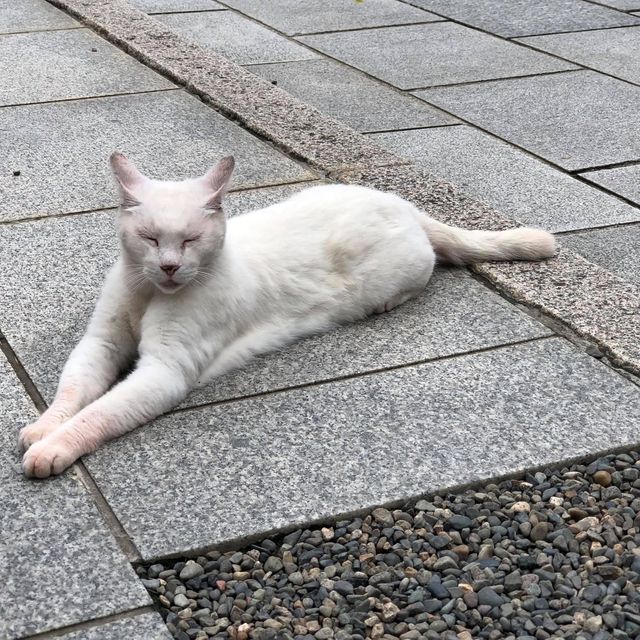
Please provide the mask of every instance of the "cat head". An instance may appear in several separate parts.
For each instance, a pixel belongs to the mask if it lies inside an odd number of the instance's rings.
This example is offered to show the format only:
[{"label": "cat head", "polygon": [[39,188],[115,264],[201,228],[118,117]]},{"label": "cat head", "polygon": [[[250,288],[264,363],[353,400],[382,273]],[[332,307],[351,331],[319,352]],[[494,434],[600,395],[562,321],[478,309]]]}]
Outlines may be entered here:
[{"label": "cat head", "polygon": [[224,242],[226,222],[222,207],[222,199],[228,189],[234,166],[233,156],[224,158],[203,176],[178,182],[153,180],[143,175],[126,156],[118,152],[111,154],[110,163],[119,187],[121,198],[119,222],[119,234],[126,264],[132,272],[129,279],[135,287],[147,280],[164,293],[174,293],[191,282],[202,282],[211,271]]}]

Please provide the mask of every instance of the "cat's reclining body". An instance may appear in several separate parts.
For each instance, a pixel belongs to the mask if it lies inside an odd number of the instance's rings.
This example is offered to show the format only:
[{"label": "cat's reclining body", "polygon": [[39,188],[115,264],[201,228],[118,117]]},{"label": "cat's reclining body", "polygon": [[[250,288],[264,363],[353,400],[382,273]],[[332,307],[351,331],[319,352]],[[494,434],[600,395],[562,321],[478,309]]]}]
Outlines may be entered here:
[{"label": "cat's reclining body", "polygon": [[[147,179],[120,153],[110,159],[122,196],[119,224],[122,254],[108,275],[86,333],[64,367],[55,399],[47,411],[34,423],[21,430],[20,441],[25,450],[22,467],[28,476],[44,477],[61,472],[82,455],[96,449],[101,443],[131,430],[178,405],[195,386],[238,367],[256,354],[272,351],[296,339],[389,310],[424,290],[437,260],[460,265],[485,260],[540,259],[554,255],[554,238],[544,231],[520,228],[501,232],[465,231],[440,224],[397,196],[357,186],[328,185],[309,188],[279,204],[225,221],[221,203],[233,170],[233,158],[226,158],[201,178],[177,182],[163,182]],[[136,360],[132,373],[112,387],[119,374]]]}]

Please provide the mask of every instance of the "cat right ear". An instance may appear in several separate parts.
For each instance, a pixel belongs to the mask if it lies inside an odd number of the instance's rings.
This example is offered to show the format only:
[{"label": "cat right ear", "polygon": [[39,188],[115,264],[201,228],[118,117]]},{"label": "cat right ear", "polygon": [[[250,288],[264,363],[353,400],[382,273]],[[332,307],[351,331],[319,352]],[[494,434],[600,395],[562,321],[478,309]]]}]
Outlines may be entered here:
[{"label": "cat right ear", "polygon": [[230,185],[232,173],[235,165],[235,161],[233,156],[227,156],[221,160],[203,176],[202,180],[204,180],[210,192],[207,202],[205,206],[205,211],[221,211],[222,207],[222,200]]},{"label": "cat right ear", "polygon": [[118,183],[121,199],[121,207],[124,209],[129,209],[140,205],[140,200],[135,194],[146,179],[145,177],[129,159],[123,154],[119,152],[113,152],[110,157],[110,164],[114,175]]}]

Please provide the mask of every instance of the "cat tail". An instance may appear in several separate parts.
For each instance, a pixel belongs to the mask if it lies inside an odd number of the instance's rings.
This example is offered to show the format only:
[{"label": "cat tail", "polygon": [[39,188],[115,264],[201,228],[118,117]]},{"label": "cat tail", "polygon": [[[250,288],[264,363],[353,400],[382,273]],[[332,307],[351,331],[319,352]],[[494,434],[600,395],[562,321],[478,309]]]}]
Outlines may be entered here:
[{"label": "cat tail", "polygon": [[446,264],[462,265],[488,261],[539,260],[551,257],[555,254],[556,245],[553,235],[543,230],[523,227],[500,231],[467,230],[446,225],[425,216],[421,216],[421,223],[427,234],[439,261]]}]

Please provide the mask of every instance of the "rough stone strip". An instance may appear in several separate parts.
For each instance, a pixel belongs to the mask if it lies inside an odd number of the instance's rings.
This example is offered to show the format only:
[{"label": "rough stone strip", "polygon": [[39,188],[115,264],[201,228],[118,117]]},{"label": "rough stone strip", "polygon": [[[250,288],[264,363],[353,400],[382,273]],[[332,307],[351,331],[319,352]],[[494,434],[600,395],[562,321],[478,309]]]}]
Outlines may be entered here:
[{"label": "rough stone strip", "polygon": [[[120,0],[48,0],[53,4],[65,9],[148,65],[188,88],[221,111],[290,153],[340,180],[395,192],[413,202],[441,221],[467,228],[503,229],[515,226],[514,222],[487,206],[456,192],[452,186],[413,166],[402,166],[403,161],[372,143],[368,139],[224,58],[187,41],[161,23]],[[578,335],[596,342],[614,364],[640,376],[640,289],[564,248],[556,258],[545,263],[493,264],[478,265],[474,270],[491,281],[498,289],[517,301],[539,310],[567,326]]]},{"label": "rough stone strip", "polygon": [[[624,280],[567,249],[561,248],[556,258],[540,263],[488,263],[476,265],[473,270],[491,281],[499,290],[518,302],[534,308],[569,327],[579,336],[595,342],[614,364],[640,376],[640,287]],[[337,176],[341,180],[397,193],[439,220],[459,227],[497,230],[513,227],[514,223],[490,207],[459,193],[448,183],[435,180],[431,175],[417,168],[404,166],[347,172]]]},{"label": "rough stone strip", "polygon": [[353,167],[381,166],[407,163],[379,147],[360,134],[316,109],[294,98],[287,93],[218,54],[190,42],[154,18],[119,0],[50,0],[51,4],[66,10],[99,33],[143,62],[199,96],[224,114],[240,122],[249,129],[273,142],[291,154],[324,171],[331,171]]}]

